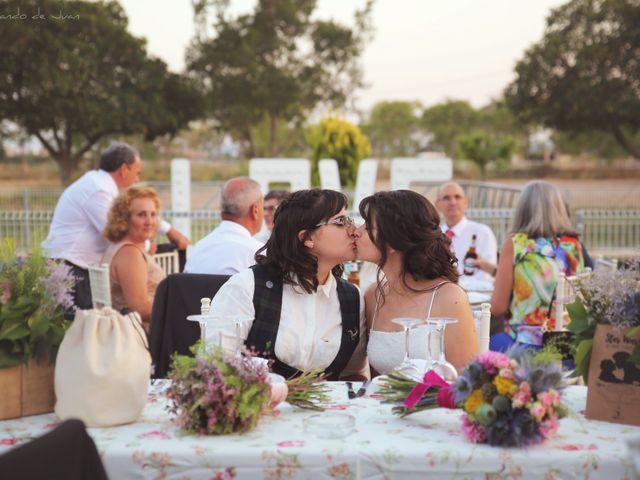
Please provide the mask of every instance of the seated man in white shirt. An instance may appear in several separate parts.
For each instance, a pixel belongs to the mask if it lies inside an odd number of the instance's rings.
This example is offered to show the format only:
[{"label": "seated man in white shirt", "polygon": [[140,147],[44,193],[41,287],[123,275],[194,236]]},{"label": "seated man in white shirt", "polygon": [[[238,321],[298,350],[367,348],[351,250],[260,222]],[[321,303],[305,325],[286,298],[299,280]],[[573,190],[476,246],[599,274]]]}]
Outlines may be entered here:
[{"label": "seated man in white shirt", "polygon": [[[478,256],[495,264],[497,263],[497,241],[491,229],[486,225],[468,220],[465,215],[465,211],[468,206],[468,201],[461,186],[454,182],[447,182],[440,187],[437,194],[436,206],[444,218],[444,222],[441,226],[442,230],[451,240],[454,252],[458,261],[458,273],[463,274],[465,256],[471,246],[472,236],[476,235],[476,252]],[[471,278],[476,280],[493,282],[493,276],[476,268]]]},{"label": "seated man in white shirt", "polygon": [[[142,165],[139,153],[135,148],[125,143],[113,143],[101,153],[99,169],[87,172],[63,192],[56,206],[48,236],[42,244],[43,251],[50,258],[63,260],[70,265],[77,280],[74,292],[74,305],[82,310],[92,308],[92,302],[87,267],[98,265],[109,243],[102,234],[107,222],[108,212],[119,191],[132,185],[138,181]],[[162,221],[159,230],[168,236],[181,249],[186,249],[189,240],[174,229],[166,222]]]},{"label": "seated man in white shirt", "polygon": [[355,227],[352,219],[347,216],[347,199],[341,192],[314,189],[297,191],[279,205],[271,238],[257,256],[257,265],[235,275],[226,282],[213,298],[210,313],[219,319],[218,330],[208,329],[209,338],[215,345],[222,330],[222,347],[231,351],[235,350],[236,320],[241,324],[239,335],[248,348],[253,348],[261,356],[273,360],[272,371],[289,378],[303,372],[319,369],[324,370],[330,380],[346,379],[361,380],[369,377],[369,371],[366,356],[366,327],[364,317],[364,303],[357,287],[342,279],[343,261],[355,260]]},{"label": "seated man in white shirt", "polygon": [[263,208],[264,204],[260,186],[257,182],[247,177],[239,177],[228,180],[224,185],[222,191],[221,214],[222,221],[211,233],[197,242],[187,253],[187,260],[184,271],[188,273],[213,274],[234,274],[249,267],[255,263],[255,254],[264,244],[252,237],[261,229],[263,218]]}]

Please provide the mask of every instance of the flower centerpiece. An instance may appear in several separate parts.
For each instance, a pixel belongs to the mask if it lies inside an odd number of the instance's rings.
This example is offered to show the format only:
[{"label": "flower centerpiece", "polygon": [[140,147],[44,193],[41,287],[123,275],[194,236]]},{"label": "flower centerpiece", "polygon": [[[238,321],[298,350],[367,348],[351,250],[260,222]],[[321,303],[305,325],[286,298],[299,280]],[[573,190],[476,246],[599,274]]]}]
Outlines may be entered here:
[{"label": "flower centerpiece", "polygon": [[588,418],[626,424],[640,425],[640,272],[636,270],[597,270],[589,277],[577,283],[577,301],[567,306],[571,321],[568,327],[575,335],[573,344],[576,368],[575,375],[583,377],[588,386],[585,414]]},{"label": "flower centerpiece", "polygon": [[67,265],[46,259],[37,251],[27,255],[16,254],[13,243],[6,241],[0,245],[0,384],[6,387],[0,407],[0,419],[11,418],[48,412],[52,411],[54,400],[53,377],[53,363],[59,346],[70,323],[64,317],[65,310],[73,308],[71,292],[75,284],[75,279]]},{"label": "flower centerpiece", "polygon": [[[566,306],[572,321],[568,325],[569,330],[575,334],[573,343],[574,349],[574,359],[576,366],[575,375],[581,375],[587,384],[589,379],[589,369],[595,332],[598,325],[609,325],[619,332],[624,330],[625,336],[631,343],[640,333],[640,270],[595,270],[591,276],[576,283],[577,294],[575,303]],[[628,361],[640,366],[640,342],[636,342]]]},{"label": "flower centerpiece", "polygon": [[65,310],[73,307],[71,292],[76,283],[69,266],[46,259],[38,251],[28,255],[17,255],[11,242],[5,242],[0,248],[0,368],[12,367],[27,362],[33,358],[54,360],[57,349],[69,324],[64,318]]},{"label": "flower centerpiece", "polygon": [[448,384],[432,370],[428,371],[420,383],[394,373],[381,391],[383,398],[397,404],[392,411],[403,416],[426,409],[439,407],[463,408],[462,429],[466,437],[474,443],[487,443],[494,446],[527,446],[542,442],[558,429],[558,419],[566,415],[568,411],[561,401],[561,394],[565,386],[560,355],[552,350],[534,351],[516,347],[506,353],[488,352],[478,355],[475,360],[465,367],[452,385]]},{"label": "flower centerpiece", "polygon": [[228,354],[217,348],[209,349],[203,348],[199,342],[192,349],[196,356],[174,355],[171,371],[168,378],[172,381],[167,390],[167,396],[170,401],[169,412],[177,416],[177,422],[185,432],[215,435],[246,432],[255,428],[260,417],[268,411],[271,395],[271,390],[268,380],[269,371],[266,363],[254,361],[252,356]]}]

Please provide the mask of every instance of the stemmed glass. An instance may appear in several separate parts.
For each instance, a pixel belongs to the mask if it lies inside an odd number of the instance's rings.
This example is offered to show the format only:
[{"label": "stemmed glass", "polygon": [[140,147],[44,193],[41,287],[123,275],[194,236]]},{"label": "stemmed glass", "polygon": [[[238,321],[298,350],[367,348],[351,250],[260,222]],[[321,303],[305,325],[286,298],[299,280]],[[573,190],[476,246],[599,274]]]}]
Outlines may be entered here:
[{"label": "stemmed glass", "polygon": [[410,337],[410,330],[414,327],[423,323],[422,319],[407,317],[400,317],[390,320],[394,323],[402,326],[405,334],[405,347],[404,358],[401,364],[396,369],[411,376],[418,376],[419,374],[417,367],[410,361],[409,345]]},{"label": "stemmed glass", "polygon": [[233,324],[235,333],[234,337],[235,341],[235,354],[240,356],[241,348],[241,343],[240,331],[241,325],[240,318],[236,315],[228,315],[220,316],[215,314],[208,313],[204,314],[190,315],[187,320],[192,321],[196,321],[200,324],[201,338],[205,343],[207,340],[207,324],[209,321],[213,321],[214,332],[217,333],[218,347],[222,348],[222,341],[224,334],[225,326]]},{"label": "stemmed glass", "polygon": [[[440,349],[438,359],[431,361],[431,368],[434,370],[447,381],[454,381],[458,376],[457,370],[455,368],[451,363],[446,360],[445,347],[445,330],[447,324],[457,323],[457,319],[450,317],[431,317],[423,321],[429,325],[434,326],[439,334]],[[427,344],[428,357],[433,358],[431,347],[431,333],[429,330]]]}]

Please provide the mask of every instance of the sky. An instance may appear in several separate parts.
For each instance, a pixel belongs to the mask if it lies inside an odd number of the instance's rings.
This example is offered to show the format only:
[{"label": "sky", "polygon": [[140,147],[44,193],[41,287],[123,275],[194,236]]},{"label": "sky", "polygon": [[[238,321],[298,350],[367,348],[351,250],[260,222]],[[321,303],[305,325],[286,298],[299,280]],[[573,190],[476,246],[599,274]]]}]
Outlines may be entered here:
[{"label": "sky", "polygon": [[[425,107],[450,99],[467,100],[476,108],[483,106],[498,96],[514,77],[514,66],[528,48],[542,38],[546,19],[552,9],[563,4],[568,0],[376,0],[373,13],[374,37],[366,47],[361,60],[367,87],[356,94],[356,105],[363,110],[369,109],[378,101],[400,100],[419,101]],[[131,33],[147,39],[149,52],[166,61],[171,70],[178,72],[184,69],[184,51],[194,33],[192,0],[119,0],[129,17]],[[364,5],[365,0],[318,0],[316,18],[331,19],[353,26],[353,12]],[[243,13],[251,10],[256,0],[231,0],[232,12]]]}]

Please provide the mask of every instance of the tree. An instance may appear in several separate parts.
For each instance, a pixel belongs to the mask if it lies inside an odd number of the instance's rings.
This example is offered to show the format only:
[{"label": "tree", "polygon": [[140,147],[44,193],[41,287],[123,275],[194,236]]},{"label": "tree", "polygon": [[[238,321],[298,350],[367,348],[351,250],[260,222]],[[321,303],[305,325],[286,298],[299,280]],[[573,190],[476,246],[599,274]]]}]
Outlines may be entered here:
[{"label": "tree", "polygon": [[538,122],[561,131],[577,133],[593,131],[608,132],[632,156],[640,160],[640,145],[632,140],[640,130],[640,5],[637,0],[573,0],[565,5],[553,10],[547,20],[547,26],[542,40],[530,48],[516,66],[517,79],[507,87],[506,96],[509,107],[524,120]]},{"label": "tree", "polygon": [[373,156],[380,157],[408,156],[415,154],[420,148],[419,142],[416,136],[419,129],[419,123],[415,112],[419,107],[418,102],[396,101],[386,101],[375,104],[366,123],[361,127],[368,136],[372,146]]},{"label": "tree", "polygon": [[440,148],[450,157],[455,159],[457,147],[456,136],[468,133],[478,124],[478,114],[470,104],[465,101],[448,100],[445,102],[428,108],[423,111],[421,122],[423,127],[433,134],[433,143]]},{"label": "tree", "polygon": [[[197,89],[185,78],[169,72],[162,61],[147,57],[144,41],[127,33],[127,19],[120,5],[113,1],[99,2],[67,1],[63,3],[50,0],[6,0],[0,8],[1,15],[24,14],[26,19],[18,21],[2,21],[3,40],[0,44],[0,116],[21,125],[28,134],[36,136],[58,165],[62,183],[67,184],[83,156],[102,138],[116,135],[142,133],[147,140],[163,134],[174,134],[199,114],[201,101]],[[32,19],[38,13],[44,18]],[[58,18],[64,13],[68,18]]]},{"label": "tree", "polygon": [[371,148],[367,136],[362,134],[359,128],[349,122],[338,117],[325,117],[316,125],[310,127],[307,131],[307,141],[312,150],[312,165],[314,184],[319,184],[318,165],[320,159],[331,158],[337,160],[341,184],[345,186],[353,186],[355,182],[359,161],[369,155]]},{"label": "tree", "polygon": [[[301,122],[308,113],[321,104],[337,107],[343,105],[351,92],[362,84],[360,67],[357,62],[370,29],[368,24],[373,0],[368,0],[363,10],[356,13],[356,27],[352,29],[332,21],[311,20],[317,0],[259,0],[253,12],[232,18],[227,13],[229,2],[224,0],[196,0],[194,4],[199,30],[187,53],[188,70],[199,81],[206,94],[207,113],[219,121],[221,126],[242,141],[251,154],[252,148],[251,128],[267,118],[269,123],[271,155],[276,156],[279,152],[277,137],[279,122]],[[214,35],[210,35],[207,27],[213,15]]]},{"label": "tree", "polygon": [[496,160],[505,160],[509,159],[516,146],[515,140],[510,136],[498,137],[477,129],[469,134],[463,134],[457,137],[458,147],[461,157],[470,160],[480,168],[482,178],[486,177],[486,169],[489,163]]}]

